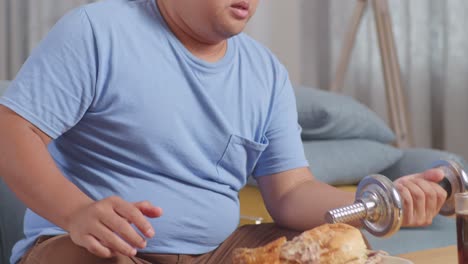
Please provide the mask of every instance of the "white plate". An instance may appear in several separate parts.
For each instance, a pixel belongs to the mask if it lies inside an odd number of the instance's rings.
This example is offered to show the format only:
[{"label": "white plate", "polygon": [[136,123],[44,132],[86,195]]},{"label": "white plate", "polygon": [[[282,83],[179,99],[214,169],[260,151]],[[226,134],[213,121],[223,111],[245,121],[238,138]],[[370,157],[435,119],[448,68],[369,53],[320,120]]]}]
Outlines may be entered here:
[{"label": "white plate", "polygon": [[390,256],[384,256],[382,257],[383,261],[381,264],[415,264],[412,261],[398,257]]}]

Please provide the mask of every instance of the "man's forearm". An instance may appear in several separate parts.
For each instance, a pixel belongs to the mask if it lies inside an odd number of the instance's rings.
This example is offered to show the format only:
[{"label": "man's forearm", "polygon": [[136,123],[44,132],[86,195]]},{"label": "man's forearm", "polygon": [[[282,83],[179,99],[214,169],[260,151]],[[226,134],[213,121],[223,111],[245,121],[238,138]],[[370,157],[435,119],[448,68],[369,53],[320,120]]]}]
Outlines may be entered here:
[{"label": "man's forearm", "polygon": [[56,166],[47,149],[45,144],[41,139],[29,126],[25,125],[25,121],[4,112],[0,111],[0,130],[3,134],[0,138],[0,174],[6,183],[13,191],[29,208],[62,228],[67,229],[69,218],[72,213],[82,207],[92,203],[91,199],[64,177]]},{"label": "man's forearm", "polygon": [[[354,193],[340,190],[336,188],[321,182],[313,180],[302,183],[296,186],[278,200],[275,208],[272,213],[276,223],[283,226],[297,230],[306,230],[317,226],[326,222],[325,221],[324,216],[327,211],[339,207],[352,204],[354,201]],[[359,223],[350,223],[354,225],[359,225]]]}]

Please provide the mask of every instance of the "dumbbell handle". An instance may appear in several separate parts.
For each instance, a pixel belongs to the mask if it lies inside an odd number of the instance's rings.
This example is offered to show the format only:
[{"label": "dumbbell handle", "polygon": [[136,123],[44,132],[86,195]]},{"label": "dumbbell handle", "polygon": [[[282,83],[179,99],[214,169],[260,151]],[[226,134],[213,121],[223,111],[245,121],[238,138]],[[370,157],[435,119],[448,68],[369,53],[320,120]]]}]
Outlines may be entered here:
[{"label": "dumbbell handle", "polygon": [[447,198],[451,196],[452,194],[452,187],[450,181],[449,182],[448,178],[444,177],[442,181],[439,182],[439,184],[447,193]]},{"label": "dumbbell handle", "polygon": [[[365,202],[361,201],[349,206],[345,208],[339,208],[335,210],[333,215],[329,213],[326,216],[326,222],[350,222],[358,220],[366,217],[367,213],[367,209],[373,209],[376,205],[365,206]],[[447,193],[447,197],[451,196],[452,189],[451,185],[448,179],[444,177],[444,179],[438,183]]]},{"label": "dumbbell handle", "polygon": [[402,221],[403,205],[400,196],[391,180],[384,176],[376,174],[367,176],[360,181],[356,193],[356,199],[354,204],[345,207],[339,208],[329,211],[325,214],[325,221],[329,223],[347,223],[361,220],[365,229],[376,236],[389,236],[399,230]]}]

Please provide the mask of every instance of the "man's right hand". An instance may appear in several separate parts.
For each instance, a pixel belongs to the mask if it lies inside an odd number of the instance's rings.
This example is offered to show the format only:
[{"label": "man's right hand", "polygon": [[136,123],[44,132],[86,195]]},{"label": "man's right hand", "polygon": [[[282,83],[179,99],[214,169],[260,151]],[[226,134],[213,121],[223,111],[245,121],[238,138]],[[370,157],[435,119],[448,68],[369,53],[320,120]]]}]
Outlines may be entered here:
[{"label": "man's right hand", "polygon": [[146,239],[139,234],[132,225],[133,224],[140,230],[142,234],[148,238],[153,237],[155,233],[153,228],[149,222],[145,217],[155,218],[162,216],[162,209],[153,205],[146,201],[134,203],[127,202],[117,196],[113,196],[102,200],[94,202],[83,208],[77,211],[71,216],[68,227],[71,238],[74,243],[85,248],[91,253],[100,257],[107,258],[111,257],[117,254],[128,256],[133,256],[137,253],[135,248],[142,248],[146,247]]}]

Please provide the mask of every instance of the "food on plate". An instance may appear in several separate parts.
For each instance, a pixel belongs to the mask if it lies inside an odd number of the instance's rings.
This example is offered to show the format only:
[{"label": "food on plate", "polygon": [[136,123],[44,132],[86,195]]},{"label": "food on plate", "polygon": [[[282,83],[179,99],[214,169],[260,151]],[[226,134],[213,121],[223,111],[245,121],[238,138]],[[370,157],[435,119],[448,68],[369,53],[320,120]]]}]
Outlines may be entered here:
[{"label": "food on plate", "polygon": [[339,223],[337,224],[325,224],[310,230],[306,231],[289,241],[284,237],[275,240],[264,246],[256,248],[238,248],[233,251],[232,259],[234,264],[376,264],[381,262],[382,255],[386,255],[386,253],[381,251],[371,251],[367,249],[365,242],[360,231],[356,228],[346,224]]}]

